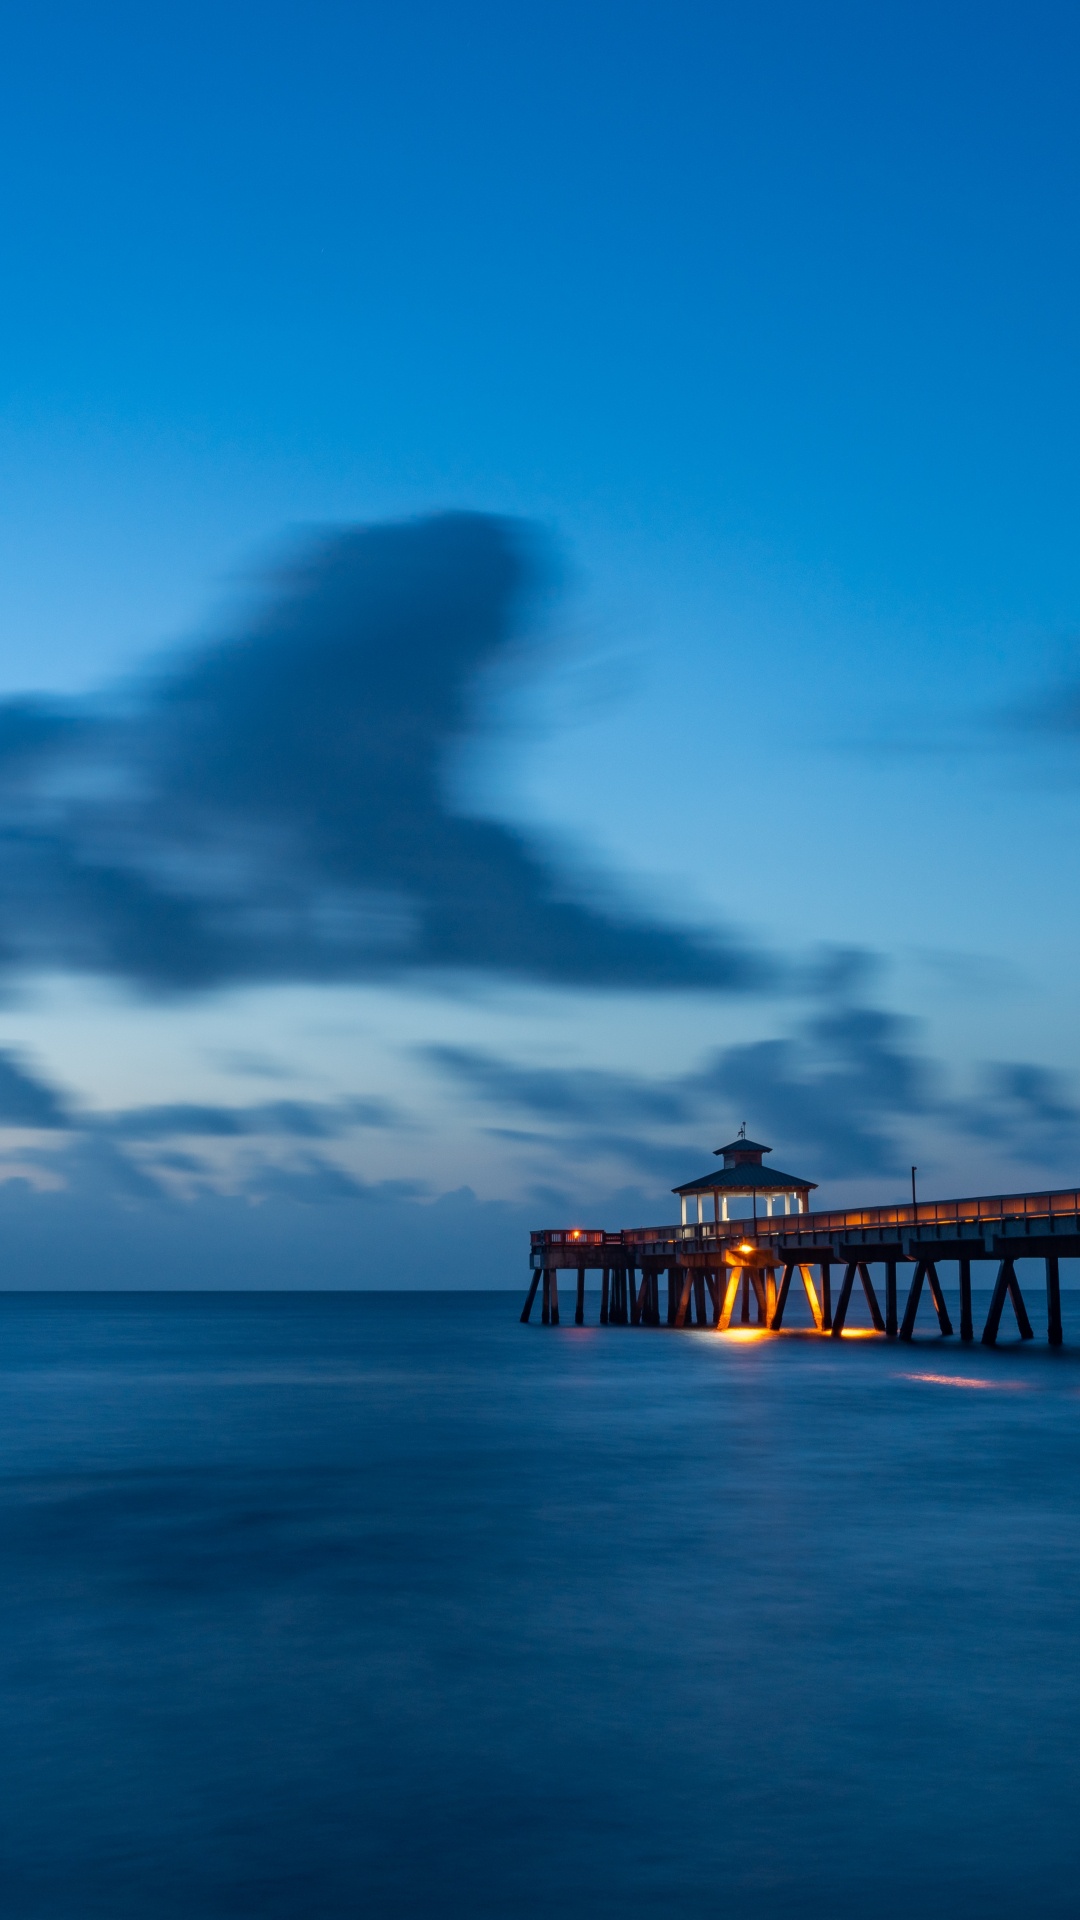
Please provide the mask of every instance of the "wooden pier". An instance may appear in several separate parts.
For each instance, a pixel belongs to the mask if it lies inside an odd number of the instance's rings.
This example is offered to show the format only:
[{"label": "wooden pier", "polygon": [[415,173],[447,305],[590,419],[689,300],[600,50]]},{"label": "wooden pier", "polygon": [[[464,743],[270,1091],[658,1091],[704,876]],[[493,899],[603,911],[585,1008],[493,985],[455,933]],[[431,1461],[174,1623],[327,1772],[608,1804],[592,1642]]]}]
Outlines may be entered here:
[{"label": "wooden pier", "polygon": [[[1080,1256],[1080,1190],[1068,1189],[893,1206],[784,1214],[753,1220],[719,1219],[684,1225],[637,1228],[614,1232],[574,1228],[533,1232],[529,1291],[520,1319],[528,1322],[539,1291],[543,1324],[560,1323],[558,1275],[569,1270],[574,1282],[574,1323],[584,1323],[586,1273],[601,1274],[599,1324],[682,1328],[695,1325],[723,1332],[740,1323],[771,1333],[782,1330],[793,1285],[803,1287],[816,1331],[834,1339],[843,1334],[857,1284],[865,1297],[873,1329],[884,1337],[910,1341],[925,1286],[944,1336],[954,1332],[938,1275],[939,1262],[958,1262],[961,1341],[973,1342],[972,1264],[992,1263],[995,1281],[981,1341],[994,1346],[1007,1303],[1023,1340],[1035,1337],[1015,1268],[1018,1259],[1040,1259],[1045,1266],[1048,1343],[1062,1345],[1059,1261]],[[665,1314],[661,1317],[661,1277],[666,1281]],[[834,1306],[833,1274],[840,1276]]]}]

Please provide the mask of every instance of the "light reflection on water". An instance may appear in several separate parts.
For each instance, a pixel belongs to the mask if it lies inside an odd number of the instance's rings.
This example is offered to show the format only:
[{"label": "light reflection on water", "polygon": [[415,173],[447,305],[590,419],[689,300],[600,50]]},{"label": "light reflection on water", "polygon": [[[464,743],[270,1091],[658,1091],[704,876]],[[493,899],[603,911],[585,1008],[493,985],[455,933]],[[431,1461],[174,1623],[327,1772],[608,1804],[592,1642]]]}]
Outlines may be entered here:
[{"label": "light reflection on water", "polygon": [[1080,1353],[819,1339],[517,1326],[518,1296],[0,1297],[3,1585],[2,1912],[7,1920],[166,1920],[358,1916],[734,1916],[1074,1916],[1080,1848],[1073,1808],[1080,1788]]}]

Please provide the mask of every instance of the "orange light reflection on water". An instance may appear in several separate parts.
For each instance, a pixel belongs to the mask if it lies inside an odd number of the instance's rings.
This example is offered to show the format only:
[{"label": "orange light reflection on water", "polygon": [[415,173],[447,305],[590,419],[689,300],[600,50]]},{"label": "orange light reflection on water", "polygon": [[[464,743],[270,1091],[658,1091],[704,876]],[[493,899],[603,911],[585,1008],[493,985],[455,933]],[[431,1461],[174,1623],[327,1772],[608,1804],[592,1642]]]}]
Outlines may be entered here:
[{"label": "orange light reflection on water", "polygon": [[718,1337],[744,1343],[757,1341],[770,1336],[770,1330],[763,1327],[738,1327],[725,1330]]},{"label": "orange light reflection on water", "polygon": [[1019,1381],[996,1381],[983,1378],[963,1376],[951,1376],[928,1373],[905,1373],[898,1377],[920,1382],[972,1389],[1027,1390],[1027,1383]]}]

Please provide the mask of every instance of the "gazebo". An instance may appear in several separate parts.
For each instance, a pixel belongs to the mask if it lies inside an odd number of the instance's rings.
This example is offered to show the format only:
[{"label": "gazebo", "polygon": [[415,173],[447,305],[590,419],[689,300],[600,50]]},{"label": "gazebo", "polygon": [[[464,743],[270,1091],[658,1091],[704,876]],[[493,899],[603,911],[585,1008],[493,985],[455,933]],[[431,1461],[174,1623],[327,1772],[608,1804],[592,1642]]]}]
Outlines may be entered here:
[{"label": "gazebo", "polygon": [[775,1200],[783,1197],[785,1214],[791,1212],[793,1198],[795,1213],[808,1211],[808,1195],[818,1184],[763,1165],[764,1156],[773,1148],[746,1138],[745,1122],[736,1139],[714,1152],[723,1159],[723,1167],[671,1190],[681,1198],[683,1226],[688,1224],[688,1202],[696,1198],[698,1224],[704,1223],[704,1196],[712,1194],[714,1221],[728,1221],[728,1201],[734,1198],[752,1198],[756,1202],[759,1196],[765,1200],[767,1217],[773,1216]]}]

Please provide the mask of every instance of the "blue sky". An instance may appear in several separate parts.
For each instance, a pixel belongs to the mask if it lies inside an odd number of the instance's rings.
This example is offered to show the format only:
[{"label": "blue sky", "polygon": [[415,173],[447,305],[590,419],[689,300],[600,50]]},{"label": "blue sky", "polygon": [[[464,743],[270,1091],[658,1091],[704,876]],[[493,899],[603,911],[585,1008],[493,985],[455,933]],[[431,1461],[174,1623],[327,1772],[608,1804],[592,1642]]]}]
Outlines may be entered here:
[{"label": "blue sky", "polygon": [[[11,9],[0,81],[0,486],[0,857],[4,870],[0,1211],[28,1284],[160,1276],[249,1284],[272,1265],[275,1284],[506,1277],[523,1224],[652,1217],[743,1117],[831,1197],[891,1197],[916,1159],[928,1194],[1080,1182],[1075,846],[1080,817],[1077,16],[1065,6],[279,5]],[[480,1273],[471,1250],[481,1220],[494,1251]]]}]

